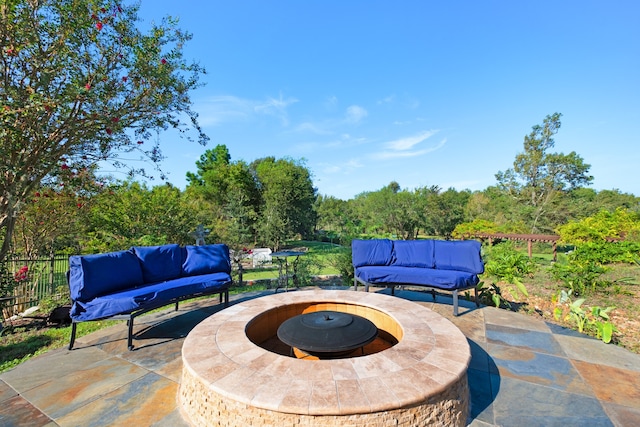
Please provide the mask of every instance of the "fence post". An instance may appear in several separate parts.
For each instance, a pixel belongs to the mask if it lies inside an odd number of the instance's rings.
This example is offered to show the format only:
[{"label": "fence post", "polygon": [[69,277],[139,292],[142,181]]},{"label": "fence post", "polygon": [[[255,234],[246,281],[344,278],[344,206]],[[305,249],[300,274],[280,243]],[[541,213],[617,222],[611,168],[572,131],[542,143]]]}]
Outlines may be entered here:
[{"label": "fence post", "polygon": [[55,295],[54,273],[55,265],[55,255],[53,251],[51,251],[50,254],[49,273],[49,277],[50,295]]}]

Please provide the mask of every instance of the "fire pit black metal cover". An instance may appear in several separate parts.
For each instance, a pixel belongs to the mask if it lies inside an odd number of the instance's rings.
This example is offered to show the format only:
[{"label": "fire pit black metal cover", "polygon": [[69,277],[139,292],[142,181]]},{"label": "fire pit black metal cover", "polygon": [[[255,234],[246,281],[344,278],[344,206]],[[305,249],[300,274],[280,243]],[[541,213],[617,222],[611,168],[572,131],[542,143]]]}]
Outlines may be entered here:
[{"label": "fire pit black metal cover", "polygon": [[375,325],[367,319],[353,314],[333,311],[319,311],[299,315],[286,320],[279,327],[277,333],[278,338],[287,345],[297,348],[306,353],[323,357],[333,357],[345,354],[355,349],[363,347],[371,342],[376,338],[378,331]]}]

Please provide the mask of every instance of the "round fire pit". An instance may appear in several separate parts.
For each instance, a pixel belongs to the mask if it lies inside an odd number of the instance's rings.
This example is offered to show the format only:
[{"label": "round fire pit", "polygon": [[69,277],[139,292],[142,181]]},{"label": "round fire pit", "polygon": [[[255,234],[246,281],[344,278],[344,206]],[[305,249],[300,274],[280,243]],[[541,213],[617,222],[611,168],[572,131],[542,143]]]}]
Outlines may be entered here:
[{"label": "round fire pit", "polygon": [[[436,425],[465,426],[469,407],[469,391],[466,371],[470,360],[470,350],[466,338],[456,326],[437,313],[421,305],[395,297],[372,293],[331,290],[318,290],[275,294],[235,304],[207,318],[190,331],[182,347],[183,368],[178,399],[183,414],[190,424],[200,426],[268,426],[293,425],[323,427],[380,427],[392,425],[410,427]],[[278,327],[298,315],[324,311],[337,312],[360,316],[372,322],[380,335],[393,337],[397,344],[376,353],[324,360],[314,360],[292,357],[268,350],[260,344],[277,337]],[[324,314],[320,314],[317,322],[323,322]]]},{"label": "round fire pit", "polygon": [[283,322],[277,330],[277,335],[280,340],[293,348],[297,348],[305,353],[316,356],[322,359],[337,358],[347,354],[356,349],[361,348],[370,343],[376,338],[378,331],[377,327],[370,320],[357,315],[332,311],[319,311],[295,316]]}]

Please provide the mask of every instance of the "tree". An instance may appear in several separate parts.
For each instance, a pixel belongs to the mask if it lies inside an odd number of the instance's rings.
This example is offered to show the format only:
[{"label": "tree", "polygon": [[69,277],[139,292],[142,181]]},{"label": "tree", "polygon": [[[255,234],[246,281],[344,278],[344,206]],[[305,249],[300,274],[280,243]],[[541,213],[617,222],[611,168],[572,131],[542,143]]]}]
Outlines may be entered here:
[{"label": "tree", "polygon": [[224,145],[217,145],[214,149],[206,150],[196,162],[197,171],[196,173],[188,172],[186,173],[187,181],[194,186],[205,186],[205,184],[217,184],[214,182],[205,182],[205,175],[210,180],[215,177],[209,176],[212,172],[214,173],[224,167],[229,165],[231,161],[231,157],[229,153],[228,148]]},{"label": "tree", "polygon": [[254,171],[259,183],[262,199],[262,203],[257,225],[260,238],[263,242],[276,250],[280,248],[285,239],[298,235],[304,237],[312,235],[314,225],[316,221],[315,212],[313,208],[316,197],[316,190],[313,186],[310,173],[302,161],[296,161],[289,159],[276,159],[272,157],[267,157],[253,162],[250,166]]},{"label": "tree", "polygon": [[188,235],[198,224],[198,218],[193,208],[186,203],[182,192],[170,184],[156,186],[150,189],[144,184],[137,182],[125,182],[111,185],[98,195],[93,198],[89,224],[88,236],[83,241],[85,251],[100,251],[119,250],[134,245],[158,245],[170,243],[188,244],[193,242],[193,238]]},{"label": "tree", "polygon": [[33,193],[33,197],[20,212],[16,221],[16,229],[14,233],[13,252],[18,253],[23,257],[32,258],[50,254],[51,252],[71,249],[75,253],[78,249],[78,236],[83,236],[87,230],[89,213],[94,202],[98,199],[97,195],[102,191],[104,183],[96,178],[92,169],[77,171],[65,169],[43,182],[41,186]]},{"label": "tree", "polygon": [[257,182],[253,172],[244,161],[231,162],[231,157],[226,145],[218,145],[214,149],[206,151],[196,163],[197,173],[187,172],[187,178],[190,183],[187,188],[187,194],[209,205],[207,218],[208,224],[233,250],[238,251],[255,239],[255,223],[261,200]]},{"label": "tree", "polygon": [[545,117],[542,125],[536,125],[532,127],[532,132],[524,138],[524,152],[517,154],[512,168],[495,174],[500,188],[507,192],[521,204],[522,212],[532,232],[537,231],[542,228],[549,229],[553,227],[549,224],[540,223],[547,213],[545,209],[552,204],[558,195],[590,183],[594,178],[587,174],[591,166],[584,163],[583,159],[574,152],[567,154],[548,152],[555,146],[554,136],[561,127],[560,112]]},{"label": "tree", "polygon": [[361,193],[355,198],[354,205],[362,222],[364,231],[368,233],[386,233],[402,239],[415,239],[423,219],[424,205],[423,200],[417,191],[402,190],[398,182],[392,181],[386,186],[377,191]]},{"label": "tree", "polygon": [[354,233],[354,223],[358,221],[357,217],[353,211],[353,207],[351,203],[337,198],[333,196],[328,196],[318,195],[314,204],[314,209],[316,213],[317,222],[315,227],[316,231],[321,231],[327,234],[331,239],[340,235],[348,235]]},{"label": "tree", "polygon": [[124,157],[135,156],[152,164],[159,171],[157,164],[162,158],[157,142],[148,142],[154,132],[174,127],[190,140],[190,130],[194,131],[199,142],[203,144],[208,140],[198,125],[196,113],[191,110],[189,93],[199,85],[198,78],[204,71],[198,64],[189,64],[183,59],[182,48],[191,36],[179,30],[175,20],[165,19],[144,34],[136,27],[138,6],[127,6],[115,0],[42,0],[38,1],[6,0],[0,4],[0,153],[3,161],[0,167],[0,228],[3,234],[0,261],[9,251],[17,217],[23,205],[27,203],[43,179],[61,169],[82,170],[100,162],[110,161],[117,167],[126,167],[132,177],[138,174],[149,175],[144,169],[125,166]]}]

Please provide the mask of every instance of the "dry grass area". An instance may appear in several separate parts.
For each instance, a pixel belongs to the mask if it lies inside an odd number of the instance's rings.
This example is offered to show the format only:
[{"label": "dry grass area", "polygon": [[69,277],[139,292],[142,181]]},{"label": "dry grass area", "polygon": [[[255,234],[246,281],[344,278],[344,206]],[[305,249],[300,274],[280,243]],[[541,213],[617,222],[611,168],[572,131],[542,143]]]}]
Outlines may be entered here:
[{"label": "dry grass area", "polygon": [[[640,354],[640,265],[612,265],[609,270],[602,278],[611,283],[609,286],[601,288],[585,296],[586,300],[582,306],[590,313],[592,307],[615,307],[610,313],[610,319],[616,330],[613,336],[612,343],[623,347],[633,352]],[[523,280],[530,296],[525,297],[515,291],[513,286],[506,284],[501,285],[505,298],[511,302],[511,309],[577,330],[575,322],[564,319],[569,312],[568,304],[559,304],[553,300],[561,288],[559,283],[553,280],[545,266],[539,266],[533,277]],[[563,309],[563,315],[558,319],[554,319],[554,310],[558,305]]]}]

